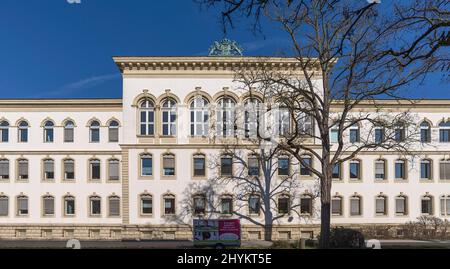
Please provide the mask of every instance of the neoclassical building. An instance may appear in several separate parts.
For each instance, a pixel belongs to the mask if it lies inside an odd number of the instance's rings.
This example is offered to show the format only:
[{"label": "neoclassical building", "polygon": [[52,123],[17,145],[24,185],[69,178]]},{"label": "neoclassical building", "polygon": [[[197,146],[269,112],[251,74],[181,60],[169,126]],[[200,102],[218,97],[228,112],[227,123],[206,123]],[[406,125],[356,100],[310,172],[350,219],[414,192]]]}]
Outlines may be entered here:
[{"label": "neoclassical building", "polygon": [[[209,156],[217,155],[228,140],[216,140],[211,135],[211,128],[215,128],[222,136],[232,136],[234,143],[244,143],[245,134],[229,133],[224,126],[228,124],[227,109],[247,102],[248,98],[234,80],[233,68],[244,63],[250,68],[259,62],[261,58],[224,56],[204,57],[113,57],[123,77],[123,99],[60,99],[0,100],[0,239],[103,239],[107,240],[128,239],[190,239],[192,235],[189,227],[167,219],[181,211],[184,192],[191,183],[205,182],[212,175],[234,171],[225,158],[217,170],[207,165]],[[332,224],[337,225],[399,225],[423,215],[431,215],[447,219],[450,215],[450,100],[424,100],[413,105],[405,102],[380,100],[379,105],[386,111],[409,111],[416,113],[422,142],[416,158],[408,159],[393,151],[369,151],[335,169],[332,208]],[[310,197],[306,190],[295,197],[279,197],[277,208],[284,213],[288,203],[294,200],[301,205],[302,218],[286,216],[275,223],[274,239],[293,239],[303,236],[316,236],[319,221],[313,212],[320,200]],[[234,203],[232,189],[224,189],[223,194],[215,198],[222,205],[217,217],[229,217]],[[306,186],[314,184],[314,178],[297,164],[280,158],[279,164],[298,171],[299,178]],[[265,63],[279,70],[295,68],[295,58],[264,58]],[[263,229],[243,220],[243,239],[263,239]],[[242,214],[259,214],[259,201],[249,198],[249,205]],[[357,142],[360,126],[348,131],[348,143]],[[224,110],[224,117],[215,117],[207,107],[212,104]],[[305,155],[315,168],[319,162]],[[361,109],[371,111],[376,109],[363,104]],[[245,124],[245,120],[237,119],[238,124]]]}]

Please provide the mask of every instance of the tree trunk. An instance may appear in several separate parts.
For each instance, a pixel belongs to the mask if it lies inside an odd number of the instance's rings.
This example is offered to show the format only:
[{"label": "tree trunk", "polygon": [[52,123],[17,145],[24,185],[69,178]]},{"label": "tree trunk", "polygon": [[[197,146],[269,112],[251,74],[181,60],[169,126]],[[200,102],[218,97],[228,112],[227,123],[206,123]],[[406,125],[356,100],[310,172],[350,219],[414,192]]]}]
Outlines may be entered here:
[{"label": "tree trunk", "polygon": [[272,241],[272,238],[273,228],[272,224],[265,224],[264,227],[264,240],[267,241]]},{"label": "tree trunk", "polygon": [[329,243],[330,235],[331,222],[330,219],[331,208],[330,203],[326,203],[322,202],[321,205],[321,227],[320,238],[319,247],[322,249],[326,249],[330,247]]},{"label": "tree trunk", "polygon": [[323,178],[321,178],[321,182],[320,186],[321,190],[321,230],[319,246],[322,249],[326,249],[330,247],[330,239],[331,217],[331,199],[332,171],[333,167],[330,163],[330,149],[328,141],[326,140],[327,144],[322,145],[323,153],[323,159],[322,166]]}]

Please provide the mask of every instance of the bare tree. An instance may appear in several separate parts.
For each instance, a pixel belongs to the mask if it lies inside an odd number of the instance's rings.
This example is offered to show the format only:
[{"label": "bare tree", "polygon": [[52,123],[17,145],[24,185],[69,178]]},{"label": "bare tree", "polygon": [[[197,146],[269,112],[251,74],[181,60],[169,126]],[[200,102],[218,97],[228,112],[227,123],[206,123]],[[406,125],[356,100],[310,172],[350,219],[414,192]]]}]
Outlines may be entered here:
[{"label": "bare tree", "polygon": [[[293,72],[279,72],[264,64],[251,70],[245,69],[236,70],[236,79],[265,96],[271,96],[288,109],[295,126],[278,141],[277,147],[295,156],[303,166],[302,155],[308,152],[320,162],[320,168],[309,167],[320,183],[321,215],[321,226],[320,247],[325,248],[329,246],[331,189],[333,167],[354,158],[363,151],[378,150],[395,150],[411,156],[410,147],[417,141],[413,118],[407,111],[393,113],[379,106],[379,98],[390,98],[402,103],[408,102],[415,104],[402,91],[416,81],[425,78],[431,71],[448,70],[450,63],[448,47],[450,43],[449,2],[445,0],[411,1],[405,4],[377,5],[378,1],[328,0],[197,0],[208,7],[223,4],[222,16],[225,29],[238,15],[255,18],[254,29],[258,29],[262,19],[278,25],[283,29],[291,41],[292,51],[286,52],[295,58]],[[346,135],[354,125],[365,126],[359,138],[351,143],[346,140]],[[316,127],[315,133],[302,127],[302,118],[312,119]],[[364,112],[365,106],[376,107],[378,111]],[[269,139],[261,135],[260,139]]]}]

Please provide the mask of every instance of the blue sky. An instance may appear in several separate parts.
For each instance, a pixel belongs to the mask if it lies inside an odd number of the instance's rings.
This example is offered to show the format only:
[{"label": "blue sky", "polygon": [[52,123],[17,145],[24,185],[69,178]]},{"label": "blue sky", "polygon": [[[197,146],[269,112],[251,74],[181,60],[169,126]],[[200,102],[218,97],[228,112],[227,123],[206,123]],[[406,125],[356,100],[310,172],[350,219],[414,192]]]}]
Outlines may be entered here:
[{"label": "blue sky", "polygon": [[[217,14],[211,11],[202,10],[192,0],[81,0],[81,4],[69,4],[67,0],[0,0],[0,35],[3,39],[0,43],[0,53],[2,61],[0,68],[0,98],[114,98],[121,97],[121,75],[112,61],[111,56],[192,56],[205,55],[212,42],[223,37]],[[249,24],[243,19],[239,25],[228,33],[228,37],[237,41],[245,48],[245,55],[275,55],[290,45],[286,36],[275,27],[264,27],[264,35],[251,33]],[[410,92],[413,98],[450,98],[450,86],[440,81],[439,76],[434,76],[421,85],[416,85]]]}]

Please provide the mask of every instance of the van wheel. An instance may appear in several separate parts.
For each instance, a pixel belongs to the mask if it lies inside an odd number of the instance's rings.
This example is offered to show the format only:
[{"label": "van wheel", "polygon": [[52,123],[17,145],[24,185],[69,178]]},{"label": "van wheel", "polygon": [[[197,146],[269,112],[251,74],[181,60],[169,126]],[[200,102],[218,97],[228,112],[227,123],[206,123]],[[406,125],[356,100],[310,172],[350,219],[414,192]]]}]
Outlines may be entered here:
[{"label": "van wheel", "polygon": [[225,246],[222,244],[216,244],[215,247],[215,249],[225,249]]}]

